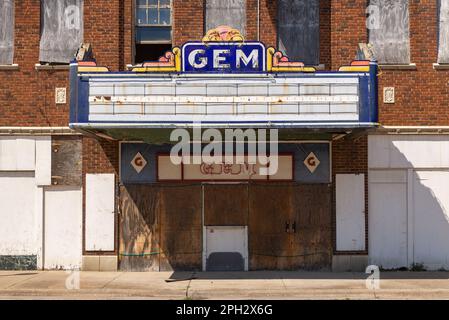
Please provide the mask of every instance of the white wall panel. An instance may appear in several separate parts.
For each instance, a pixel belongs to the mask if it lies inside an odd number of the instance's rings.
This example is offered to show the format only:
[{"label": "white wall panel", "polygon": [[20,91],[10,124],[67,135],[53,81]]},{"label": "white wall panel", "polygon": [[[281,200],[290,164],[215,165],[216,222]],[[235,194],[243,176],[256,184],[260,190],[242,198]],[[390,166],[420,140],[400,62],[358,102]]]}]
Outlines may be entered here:
[{"label": "white wall panel", "polygon": [[115,225],[115,178],[114,174],[86,174],[86,205],[85,228],[85,249],[88,251],[113,251],[115,247],[115,239],[114,235]]},{"label": "white wall panel", "polygon": [[361,251],[365,250],[365,179],[363,174],[358,175],[352,174],[338,174],[336,177],[336,225],[337,247],[337,251]]},{"label": "white wall panel", "polygon": [[[449,268],[449,137],[442,135],[385,135],[385,136],[369,136],[369,163],[370,173],[369,196],[369,248],[370,262],[388,268],[410,267],[414,263],[423,264],[427,270],[436,270],[440,268]],[[397,168],[403,168],[403,170],[387,170]]]},{"label": "white wall panel", "polygon": [[447,171],[419,171],[415,172],[413,184],[413,193],[414,241],[413,245],[414,251],[414,262],[424,264],[427,270],[437,270],[441,268],[449,269],[449,170]]},{"label": "white wall panel", "polygon": [[369,171],[369,252],[370,264],[381,266],[386,269],[404,267],[408,267],[407,256],[407,170],[384,171]]},{"label": "white wall panel", "polygon": [[45,190],[45,229],[44,242],[45,252],[44,265],[45,269],[77,269],[81,268],[82,258],[82,190],[64,187],[51,187]]},{"label": "white wall panel", "polygon": [[449,140],[447,136],[415,135],[373,135],[369,137],[369,168],[423,168],[438,168],[449,167]]},{"label": "white wall panel", "polygon": [[15,137],[0,137],[0,171],[35,171],[35,138]]},{"label": "white wall panel", "polygon": [[49,135],[44,137],[36,137],[36,184],[40,186],[46,186],[51,185],[51,159],[52,153],[51,138]]},{"label": "white wall panel", "polygon": [[0,248],[0,255],[37,255],[39,246],[37,232],[38,221],[36,221],[35,208],[35,201],[36,189],[33,172],[25,172],[15,173],[11,172],[5,173],[0,173]]}]

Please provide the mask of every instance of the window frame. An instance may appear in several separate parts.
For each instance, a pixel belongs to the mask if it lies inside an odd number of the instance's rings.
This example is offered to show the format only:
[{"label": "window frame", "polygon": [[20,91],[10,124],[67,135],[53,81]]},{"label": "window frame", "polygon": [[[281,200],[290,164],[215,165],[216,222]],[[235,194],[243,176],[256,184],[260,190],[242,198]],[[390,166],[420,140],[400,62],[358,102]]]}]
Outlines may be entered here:
[{"label": "window frame", "polygon": [[[136,15],[135,23],[135,27],[172,27],[173,25],[173,0],[169,0],[170,4],[168,5],[162,5],[160,4],[161,0],[157,0],[157,5],[149,5],[149,0],[145,0],[147,4],[144,6],[138,5],[136,0],[135,8],[135,17]],[[154,24],[148,24],[150,23],[143,24],[139,24],[137,21],[137,13],[139,9],[146,9],[146,17],[148,22],[149,18],[149,16],[148,18],[150,8],[151,9],[157,9],[158,15],[158,20],[160,23],[160,10],[163,9],[170,9],[170,24],[160,24],[162,23]]]},{"label": "window frame", "polygon": [[[321,53],[321,21],[321,5],[319,2],[318,9],[318,26],[319,24],[318,31],[318,58],[317,56],[318,64],[309,65],[319,69],[324,67],[325,66],[321,64],[321,58],[322,60]],[[279,3],[277,3],[276,12],[276,47],[279,51],[280,50],[281,34],[281,26],[279,22],[281,18],[281,12]],[[288,58],[290,58],[287,53],[283,52],[283,54],[286,54]]]},{"label": "window frame", "polygon": [[[149,5],[149,0],[146,0],[146,6],[138,6],[138,0],[134,0],[133,17],[133,44],[134,50],[136,50],[136,46],[140,44],[144,45],[147,44],[173,44],[173,21],[174,15],[173,8],[174,0],[169,0],[170,2],[169,6],[165,5],[160,7],[160,0],[156,0],[158,1],[157,7],[158,11],[158,19],[160,19],[160,14],[159,12],[160,8],[167,9],[165,8],[170,8],[170,24],[138,24],[137,14],[139,8],[146,8],[147,16],[148,21],[148,9],[156,7],[153,5]],[[138,30],[139,28],[143,29],[160,28],[166,28],[170,30],[170,40],[151,40],[137,41]],[[133,57],[135,58],[135,51]]]}]

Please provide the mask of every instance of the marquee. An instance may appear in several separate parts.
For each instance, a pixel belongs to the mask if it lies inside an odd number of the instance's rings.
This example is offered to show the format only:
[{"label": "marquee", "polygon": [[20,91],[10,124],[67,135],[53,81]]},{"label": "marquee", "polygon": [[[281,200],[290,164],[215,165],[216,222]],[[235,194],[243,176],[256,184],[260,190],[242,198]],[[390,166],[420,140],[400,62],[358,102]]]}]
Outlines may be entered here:
[{"label": "marquee", "polygon": [[157,61],[151,61],[130,67],[129,72],[111,72],[105,67],[97,66],[94,61],[79,61],[71,64],[71,108],[70,127],[93,131],[103,129],[130,129],[190,127],[201,121],[203,127],[276,128],[319,128],[328,129],[373,127],[377,125],[377,63],[369,61],[355,61],[334,71],[318,71],[312,66],[307,66],[300,61],[292,61],[282,53],[257,41],[245,41],[238,31],[228,27],[220,27],[209,32],[201,41],[192,41],[168,51]]}]

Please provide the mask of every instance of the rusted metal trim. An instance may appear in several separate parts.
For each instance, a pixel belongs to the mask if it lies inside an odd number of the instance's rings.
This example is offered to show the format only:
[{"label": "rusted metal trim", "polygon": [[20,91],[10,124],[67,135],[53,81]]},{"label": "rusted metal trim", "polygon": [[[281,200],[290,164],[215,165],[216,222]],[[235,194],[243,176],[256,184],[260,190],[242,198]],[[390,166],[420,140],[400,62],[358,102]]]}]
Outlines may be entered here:
[{"label": "rusted metal trim", "polygon": [[81,135],[80,133],[73,130],[68,127],[0,127],[0,135]]}]

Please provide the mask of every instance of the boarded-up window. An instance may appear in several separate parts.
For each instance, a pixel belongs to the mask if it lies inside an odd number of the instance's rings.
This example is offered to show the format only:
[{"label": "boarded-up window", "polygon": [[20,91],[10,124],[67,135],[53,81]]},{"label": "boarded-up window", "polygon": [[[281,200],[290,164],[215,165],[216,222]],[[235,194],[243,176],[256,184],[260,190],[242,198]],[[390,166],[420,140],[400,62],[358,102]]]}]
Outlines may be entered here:
[{"label": "boarded-up window", "polygon": [[226,25],[236,29],[240,31],[244,36],[246,33],[246,0],[206,0],[206,22],[205,20],[206,31],[217,27],[221,25]]},{"label": "boarded-up window", "polygon": [[0,64],[13,64],[14,48],[14,0],[0,0]]},{"label": "boarded-up window", "polygon": [[440,21],[439,36],[439,48],[438,63],[449,63],[449,0],[440,0],[439,17]]},{"label": "boarded-up window", "polygon": [[319,27],[320,23],[319,16],[319,0],[278,0],[278,19],[279,23],[278,38],[278,48],[292,60],[301,61],[308,65],[319,65]]},{"label": "boarded-up window", "polygon": [[409,7],[408,0],[371,0],[370,3],[374,17],[370,17],[376,20],[374,24],[369,31],[369,41],[374,46],[375,58],[382,64],[410,64],[410,49],[409,26]]},{"label": "boarded-up window", "polygon": [[41,0],[41,30],[40,53],[40,62],[63,63],[68,63],[73,59],[77,49],[83,40],[83,0]]}]

